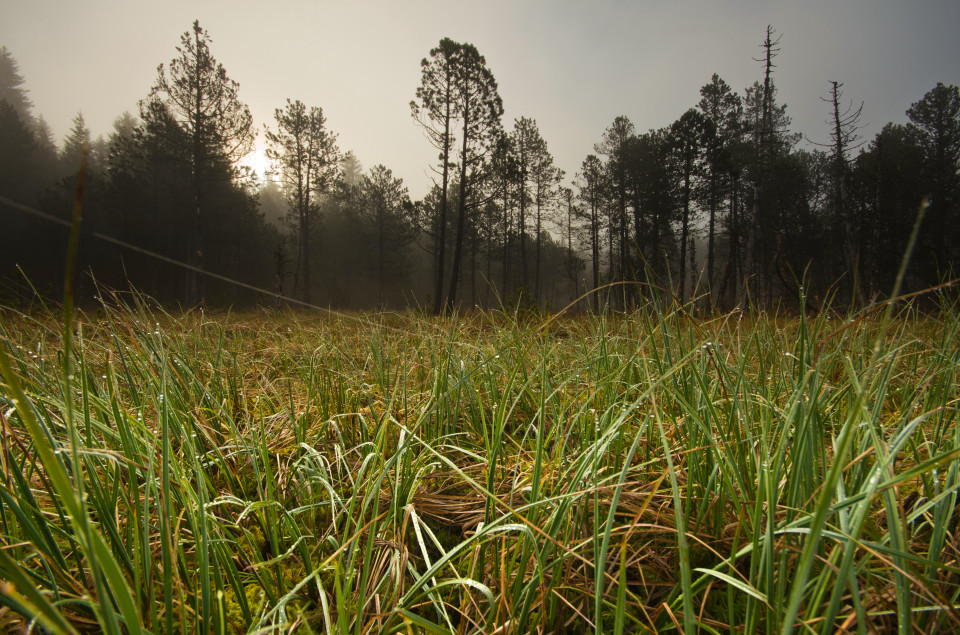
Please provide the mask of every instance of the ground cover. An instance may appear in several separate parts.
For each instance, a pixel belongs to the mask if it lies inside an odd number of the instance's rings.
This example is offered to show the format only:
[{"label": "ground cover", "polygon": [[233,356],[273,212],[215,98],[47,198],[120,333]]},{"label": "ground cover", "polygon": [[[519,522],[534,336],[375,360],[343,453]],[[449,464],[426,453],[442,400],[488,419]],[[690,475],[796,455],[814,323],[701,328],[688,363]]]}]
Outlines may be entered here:
[{"label": "ground cover", "polygon": [[411,313],[334,316],[288,312],[164,312],[143,298],[128,297],[66,320],[61,310],[3,311],[2,470],[0,493],[0,628],[12,630],[35,624],[50,632],[643,632],[939,631],[958,630],[957,495],[960,484],[960,438],[956,427],[960,357],[958,312],[946,302],[933,317],[907,307],[842,317],[730,314],[696,320],[679,311],[555,318],[484,313],[438,318]]}]

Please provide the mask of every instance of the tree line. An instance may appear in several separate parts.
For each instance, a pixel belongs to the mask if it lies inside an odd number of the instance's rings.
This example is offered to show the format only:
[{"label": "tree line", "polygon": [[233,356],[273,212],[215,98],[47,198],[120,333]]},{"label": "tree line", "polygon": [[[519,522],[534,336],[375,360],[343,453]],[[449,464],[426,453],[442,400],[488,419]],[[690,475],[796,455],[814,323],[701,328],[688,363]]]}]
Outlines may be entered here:
[{"label": "tree line", "polygon": [[153,88],[140,102],[137,115],[122,114],[108,137],[93,140],[81,114],[60,145],[33,108],[13,54],[0,47],[0,197],[0,217],[14,238],[1,256],[5,298],[34,298],[32,287],[54,297],[63,275],[67,228],[23,211],[24,204],[61,219],[69,219],[81,163],[86,172],[80,266],[99,282],[117,288],[135,287],[164,302],[230,304],[275,301],[251,286],[312,304],[350,308],[410,306],[441,312],[469,306],[559,308],[575,301],[581,310],[628,309],[648,302],[681,302],[704,310],[797,304],[801,295],[816,307],[827,301],[861,305],[890,292],[922,202],[928,203],[905,285],[914,291],[952,278],[958,257],[958,203],[960,199],[960,91],[940,82],[907,110],[908,124],[888,124],[869,141],[861,134],[860,105],[845,96],[839,80],[825,83],[823,137],[803,145],[777,92],[774,62],[780,43],[769,27],[763,41],[758,80],[739,94],[715,73],[700,91],[701,99],[667,127],[640,132],[626,116],[616,117],[572,176],[557,167],[534,118],[522,116],[505,125],[503,104],[493,72],[475,46],[445,38],[421,61],[421,84],[412,88],[411,115],[436,151],[434,186],[421,201],[412,201],[403,182],[382,164],[365,171],[353,153],[341,150],[320,106],[287,99],[264,129],[274,177],[263,186],[240,162],[252,150],[257,132],[236,83],[212,54],[210,35],[195,21],[168,64],[159,64]]}]

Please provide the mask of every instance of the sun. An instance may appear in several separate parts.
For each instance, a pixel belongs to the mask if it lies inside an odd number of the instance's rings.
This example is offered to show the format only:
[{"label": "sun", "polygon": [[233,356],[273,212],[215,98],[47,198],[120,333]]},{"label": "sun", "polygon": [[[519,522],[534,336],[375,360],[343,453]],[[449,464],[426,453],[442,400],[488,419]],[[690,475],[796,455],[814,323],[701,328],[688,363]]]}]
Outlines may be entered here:
[{"label": "sun", "polygon": [[254,150],[240,160],[240,165],[248,168],[252,170],[256,173],[257,180],[261,183],[265,183],[272,177],[269,173],[272,168],[271,163],[265,153],[265,147],[259,144],[254,147]]}]

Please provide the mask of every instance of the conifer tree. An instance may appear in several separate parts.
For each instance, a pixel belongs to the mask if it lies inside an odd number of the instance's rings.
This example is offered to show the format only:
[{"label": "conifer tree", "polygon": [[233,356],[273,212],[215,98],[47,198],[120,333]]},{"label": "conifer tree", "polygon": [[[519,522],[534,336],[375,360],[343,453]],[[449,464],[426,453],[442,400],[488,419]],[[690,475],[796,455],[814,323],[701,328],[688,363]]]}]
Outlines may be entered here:
[{"label": "conifer tree", "polygon": [[[947,270],[949,262],[955,262],[960,253],[956,243],[960,238],[960,136],[960,89],[956,86],[939,83],[906,111],[909,120],[908,130],[922,150],[924,157],[924,176],[929,188],[931,199],[924,242],[933,250],[935,266],[941,273]],[[938,274],[931,272],[931,277]]]},{"label": "conifer tree", "polygon": [[325,126],[326,121],[321,108],[312,106],[309,110],[300,100],[292,102],[288,99],[285,109],[275,109],[276,129],[267,129],[265,134],[270,146],[267,151],[267,156],[277,167],[290,209],[288,219],[298,237],[296,280],[301,288],[303,301],[311,303],[311,266],[312,234],[318,219],[320,197],[328,192],[333,183],[338,170],[339,154],[336,144],[336,135],[331,133]]},{"label": "conifer tree", "polygon": [[422,126],[429,141],[437,148],[441,180],[438,193],[439,197],[437,213],[437,234],[435,238],[435,277],[433,307],[434,313],[439,313],[443,306],[446,236],[454,137],[457,114],[457,94],[458,81],[457,68],[461,55],[461,45],[445,37],[421,62],[421,84],[416,91],[416,100],[410,102],[411,112],[416,122]]},{"label": "conifer tree", "polygon": [[705,200],[708,214],[707,253],[707,279],[711,294],[715,282],[716,236],[721,204],[726,196],[733,196],[732,170],[733,156],[732,149],[742,136],[742,104],[740,96],[717,74],[713,74],[711,81],[700,89],[701,99],[697,106],[706,118],[704,130],[706,182],[701,198]]},{"label": "conifer tree", "polygon": [[487,155],[493,147],[500,131],[503,104],[498,92],[497,83],[484,58],[473,44],[461,44],[456,67],[456,96],[455,109],[460,122],[460,142],[457,178],[459,187],[454,248],[449,291],[446,300],[446,310],[451,311],[456,307],[458,286],[463,248],[463,240],[467,222],[467,211],[477,209],[482,201],[475,200],[487,175],[486,165]]},{"label": "conifer tree", "polygon": [[31,112],[32,104],[27,95],[27,90],[23,88],[24,80],[19,71],[19,66],[9,50],[4,46],[0,46],[0,100],[4,100],[12,107],[23,123],[29,127],[32,123],[32,116]]},{"label": "conifer tree", "polygon": [[[228,77],[225,69],[214,57],[210,49],[211,37],[195,20],[192,29],[182,34],[180,46],[176,47],[177,54],[166,67],[161,63],[157,68],[158,77],[148,100],[141,103],[141,116],[155,99],[163,104],[172,119],[184,131],[186,144],[181,150],[190,167],[193,211],[189,243],[190,263],[200,269],[204,266],[205,241],[216,228],[207,228],[204,221],[211,203],[207,199],[218,183],[231,180],[236,174],[236,163],[251,151],[255,133],[249,108],[239,100],[239,84]],[[203,278],[195,272],[187,295],[195,302],[203,297]]]}]

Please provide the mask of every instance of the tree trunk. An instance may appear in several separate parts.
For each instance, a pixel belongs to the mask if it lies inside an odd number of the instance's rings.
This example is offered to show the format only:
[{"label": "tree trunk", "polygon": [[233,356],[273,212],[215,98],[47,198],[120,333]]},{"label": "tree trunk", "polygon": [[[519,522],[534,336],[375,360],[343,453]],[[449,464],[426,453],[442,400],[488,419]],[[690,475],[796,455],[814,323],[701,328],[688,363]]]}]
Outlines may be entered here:
[{"label": "tree trunk", "polygon": [[449,173],[450,136],[451,112],[451,93],[452,71],[448,66],[446,78],[446,91],[442,158],[443,164],[442,177],[441,205],[438,231],[439,235],[436,262],[435,294],[433,312],[439,315],[443,306],[443,286],[447,216]]},{"label": "tree trunk", "polygon": [[[469,131],[471,123],[470,100],[469,93],[464,98],[463,125],[463,135],[461,151],[459,193],[457,223],[450,286],[446,304],[446,312],[452,312],[456,305],[457,288],[459,280],[465,220],[466,213],[468,154],[470,136]],[[464,85],[469,86],[469,77],[464,80]]]},{"label": "tree trunk", "polygon": [[537,195],[536,220],[535,276],[534,285],[534,298],[538,305],[540,305],[541,281],[541,232],[542,212],[539,191]]},{"label": "tree trunk", "polygon": [[683,210],[681,234],[681,242],[679,284],[679,298],[682,305],[685,301],[687,266],[686,258],[687,250],[687,242],[689,230],[690,185],[690,169],[688,165],[684,172],[683,206]]},{"label": "tree trunk", "polygon": [[594,307],[596,312],[600,313],[600,299],[598,290],[600,285],[599,272],[600,267],[599,224],[598,213],[595,202],[591,199],[591,231],[592,265],[593,269],[592,274]]}]

